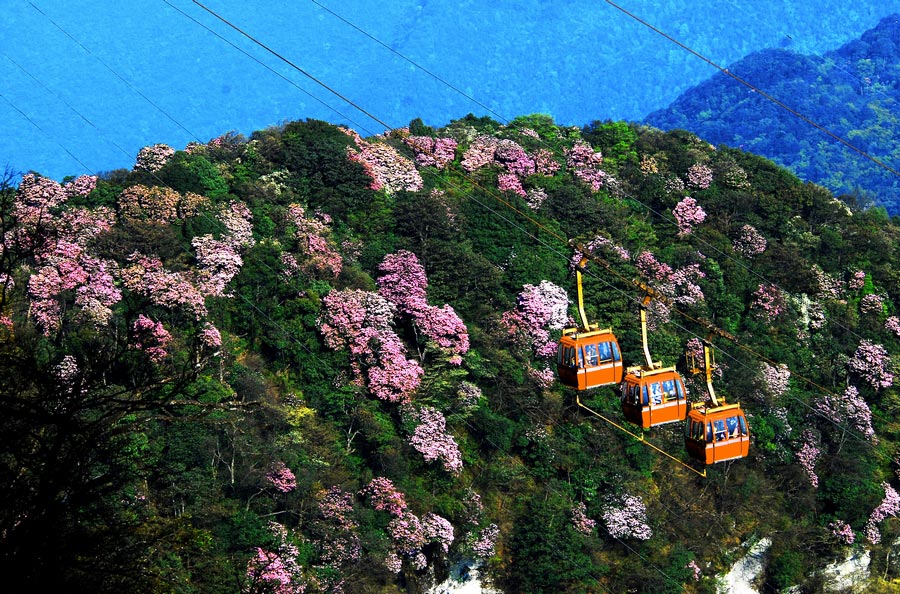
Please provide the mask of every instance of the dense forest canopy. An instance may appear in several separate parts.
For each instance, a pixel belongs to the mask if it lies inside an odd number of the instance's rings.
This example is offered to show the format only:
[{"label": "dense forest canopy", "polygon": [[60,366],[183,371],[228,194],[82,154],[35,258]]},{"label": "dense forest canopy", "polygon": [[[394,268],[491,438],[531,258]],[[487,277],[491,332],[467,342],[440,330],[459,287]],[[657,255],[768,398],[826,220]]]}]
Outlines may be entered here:
[{"label": "dense forest canopy", "polygon": [[[730,71],[809,120],[851,144],[855,150],[723,73],[687,91],[667,108],[650,114],[644,121],[666,130],[678,128],[689,130],[715,144],[724,144],[765,156],[786,167],[805,180],[813,181],[837,193],[854,195],[859,201],[884,206],[891,215],[900,214],[900,152],[896,141],[900,125],[900,14],[883,18],[876,27],[838,49],[820,56],[799,54],[785,49],[772,49],[754,53],[729,67]],[[877,163],[859,152],[867,154],[881,162]]]},{"label": "dense forest canopy", "polygon": [[[773,540],[763,579],[770,588],[822,585],[817,570],[857,545],[871,550],[872,587],[890,588],[900,569],[887,551],[897,537],[898,397],[893,376],[900,339],[898,314],[900,227],[879,208],[862,209],[752,153],[712,145],[693,134],[606,121],[574,129],[535,114],[505,124],[472,115],[436,129],[421,122],[371,138],[316,120],[297,121],[244,136],[231,133],[181,150],[158,144],[142,150],[133,168],[56,182],[32,172],[0,191],[0,371],[0,500],[0,565],[13,588],[55,587],[77,592],[422,592],[459,560],[481,564],[495,587],[508,592],[710,592],[746,541]],[[656,358],[687,373],[686,357],[715,326],[716,391],[748,414],[753,439],[749,458],[709,467],[704,478],[689,469],[680,424],[648,430],[645,439],[684,462],[682,466],[576,406],[574,394],[555,381],[555,343],[575,316],[571,239],[596,259],[583,272],[587,316],[618,333],[625,362],[641,363],[638,280],[663,295],[650,306],[650,348]],[[615,385],[581,395],[588,406],[621,423]],[[704,400],[704,381],[688,377],[690,400]]]}]

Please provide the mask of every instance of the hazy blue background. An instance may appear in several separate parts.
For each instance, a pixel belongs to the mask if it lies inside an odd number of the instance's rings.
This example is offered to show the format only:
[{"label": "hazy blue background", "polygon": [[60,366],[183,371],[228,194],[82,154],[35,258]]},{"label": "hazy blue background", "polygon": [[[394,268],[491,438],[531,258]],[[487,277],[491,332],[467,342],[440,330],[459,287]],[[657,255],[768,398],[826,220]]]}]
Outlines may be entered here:
[{"label": "hazy blue background", "polygon": [[[394,128],[420,116],[427,124],[441,125],[472,112],[502,120],[529,113],[548,113],[561,124],[581,125],[596,119],[638,120],[673,101],[680,92],[714,74],[714,69],[601,0],[510,1],[399,0],[386,2],[355,0],[318,0],[327,7],[476,99],[478,104],[442,84],[308,0],[265,2],[254,0],[209,0],[206,4]],[[140,147],[160,141],[181,149],[190,140],[205,141],[231,129],[244,133],[292,119],[317,118],[348,125],[369,136],[385,128],[227,27],[189,0],[4,0],[0,24],[0,167],[7,163],[19,171],[34,170],[54,178],[131,166]],[[898,8],[895,2],[872,1],[694,0],[622,0],[617,3],[724,66],[763,47],[787,47],[805,53],[821,53],[855,37]],[[254,57],[244,55],[216,33]],[[252,58],[292,81],[285,81]]]}]

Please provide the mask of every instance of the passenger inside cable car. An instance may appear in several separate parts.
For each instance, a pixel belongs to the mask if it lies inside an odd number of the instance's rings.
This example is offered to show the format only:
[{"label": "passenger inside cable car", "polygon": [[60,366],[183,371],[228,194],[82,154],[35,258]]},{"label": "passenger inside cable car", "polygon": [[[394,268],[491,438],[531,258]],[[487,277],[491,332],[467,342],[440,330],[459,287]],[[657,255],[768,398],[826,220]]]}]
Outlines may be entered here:
[{"label": "passenger inside cable car", "polygon": [[583,390],[604,385],[614,384],[621,381],[623,370],[620,351],[615,336],[608,330],[565,334],[560,341],[557,361],[560,380],[563,384],[578,390]]},{"label": "passenger inside cable car", "polygon": [[685,434],[687,448],[691,456],[708,464],[743,457],[748,454],[749,440],[749,431],[745,418],[738,405],[727,405],[722,407],[706,409],[695,409],[690,412]]},{"label": "passenger inside cable car", "polygon": [[622,384],[622,408],[625,418],[631,422],[646,428],[684,420],[688,407],[685,390],[682,381],[674,368],[649,370],[629,370]]}]

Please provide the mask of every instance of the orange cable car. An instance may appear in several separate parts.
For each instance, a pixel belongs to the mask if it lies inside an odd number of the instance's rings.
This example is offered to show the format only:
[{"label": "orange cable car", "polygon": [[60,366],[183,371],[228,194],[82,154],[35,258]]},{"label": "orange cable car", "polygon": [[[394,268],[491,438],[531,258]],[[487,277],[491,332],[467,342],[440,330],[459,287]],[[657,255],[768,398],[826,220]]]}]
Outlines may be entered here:
[{"label": "orange cable car", "polygon": [[564,385],[579,391],[601,386],[621,383],[624,368],[618,342],[610,328],[601,329],[595,324],[590,324],[587,320],[583,304],[582,277],[581,271],[588,258],[583,258],[576,269],[578,308],[582,326],[578,328],[568,328],[563,330],[557,353],[557,371],[560,382]]},{"label": "orange cable car", "polygon": [[647,332],[647,318],[646,307],[649,303],[651,297],[647,295],[642,302],[640,313],[643,351],[647,365],[627,368],[621,387],[621,402],[623,414],[627,420],[646,429],[656,426],[684,420],[687,414],[688,406],[685,388],[681,377],[674,367],[662,367],[659,362],[654,363],[649,352]]},{"label": "orange cable car", "polygon": [[[745,457],[749,455],[750,432],[746,419],[739,403],[729,405],[717,398],[712,386],[712,372],[715,366],[708,341],[704,343],[704,354],[706,381],[709,394],[709,401],[705,403],[694,403],[688,413],[685,428],[685,447],[691,457],[706,464],[711,464]],[[692,371],[699,372],[695,364]]]}]

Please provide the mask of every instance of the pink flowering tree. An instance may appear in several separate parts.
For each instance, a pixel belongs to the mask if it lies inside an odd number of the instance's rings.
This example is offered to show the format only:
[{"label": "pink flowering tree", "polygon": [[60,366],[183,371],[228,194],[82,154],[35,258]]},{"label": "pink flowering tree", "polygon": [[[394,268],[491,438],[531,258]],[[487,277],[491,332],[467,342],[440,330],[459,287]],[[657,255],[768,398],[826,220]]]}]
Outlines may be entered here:
[{"label": "pink flowering tree", "polygon": [[849,278],[847,281],[847,286],[850,290],[857,291],[863,288],[865,284],[866,279],[866,275],[865,271],[861,270],[856,270],[849,274]]},{"label": "pink flowering tree", "polygon": [[462,469],[462,460],[459,448],[454,438],[446,429],[446,420],[441,412],[431,407],[426,406],[411,415],[417,423],[409,440],[414,449],[422,454],[426,462],[438,461],[447,472],[458,475]]},{"label": "pink flowering tree", "polygon": [[713,172],[710,167],[702,163],[696,163],[690,167],[687,172],[686,180],[689,185],[697,189],[708,189],[713,179]]},{"label": "pink flowering tree", "polygon": [[394,254],[388,254],[378,266],[379,275],[377,279],[378,293],[383,297],[395,305],[400,313],[411,316],[423,308],[426,303],[428,281],[425,270],[414,253],[405,250],[401,250]]},{"label": "pink flowering tree", "polygon": [[229,296],[226,289],[228,283],[238,274],[244,262],[236,249],[229,242],[214,239],[212,235],[195,236],[192,241],[199,267],[195,283],[201,295],[218,297]]},{"label": "pink flowering tree", "polygon": [[404,139],[404,143],[411,147],[415,154],[416,162],[419,166],[426,167],[434,167],[438,169],[445,169],[454,159],[457,146],[456,140],[449,138],[436,138],[428,136],[409,136]]},{"label": "pink flowering tree", "polygon": [[890,355],[882,345],[863,339],[848,363],[848,367],[851,372],[873,388],[877,390],[890,387],[893,383],[894,377]]},{"label": "pink flowering tree", "polygon": [[66,193],[70,198],[75,197],[83,197],[88,195],[96,188],[98,177],[94,175],[82,175],[77,177],[63,186]]},{"label": "pink flowering tree", "polygon": [[552,357],[556,352],[556,342],[551,338],[550,331],[563,329],[567,325],[569,300],[565,290],[544,279],[539,285],[526,284],[518,295],[516,308],[504,313],[501,320],[511,340],[521,348],[530,350],[535,357]]},{"label": "pink flowering tree", "polygon": [[370,506],[376,510],[388,512],[391,516],[399,516],[407,509],[407,505],[404,494],[396,489],[392,481],[385,477],[375,477],[360,491],[360,495],[368,499]]},{"label": "pink flowering tree", "polygon": [[686,236],[691,234],[696,226],[702,223],[706,218],[706,213],[696,200],[690,197],[684,197],[674,208],[672,213],[676,220],[679,231],[678,236]]},{"label": "pink flowering tree", "polygon": [[840,542],[846,545],[849,545],[854,543],[856,536],[851,526],[842,520],[837,520],[829,524],[828,526],[831,531],[831,535]]},{"label": "pink flowering tree", "polygon": [[853,430],[861,434],[865,439],[875,442],[876,438],[872,423],[872,413],[866,401],[860,396],[859,391],[855,386],[849,385],[842,394],[826,393],[814,403],[815,410],[836,425],[841,427],[848,426]]},{"label": "pink flowering tree", "polygon": [[248,562],[245,574],[247,581],[246,592],[271,591],[277,594],[304,594],[308,585],[308,581],[304,571],[297,561],[300,553],[298,547],[294,544],[283,526],[274,522],[270,522],[269,528],[275,538],[276,545],[273,551],[257,547],[254,555]]},{"label": "pink flowering tree", "polygon": [[426,568],[428,561],[424,549],[428,544],[435,543],[439,551],[446,555],[454,539],[454,530],[452,524],[442,516],[429,512],[420,517],[415,514],[408,508],[403,493],[397,490],[389,479],[382,477],[376,477],[360,492],[374,509],[388,512],[391,518],[386,527],[387,532],[391,539],[391,549],[384,560],[385,568],[394,573],[400,573],[405,560],[417,571]]},{"label": "pink flowering tree", "polygon": [[734,251],[747,258],[751,258],[761,254],[766,250],[767,244],[766,238],[748,223],[742,226],[738,236],[734,239],[732,244]]},{"label": "pink flowering tree", "polygon": [[351,367],[356,385],[365,386],[376,398],[390,402],[408,402],[413,391],[419,386],[424,371],[416,362],[405,357],[406,348],[391,327],[395,308],[389,301],[377,294],[359,290],[330,291],[322,301],[323,309],[319,319],[319,326],[327,346],[335,350],[348,349],[351,359]]},{"label": "pink flowering tree", "polygon": [[870,543],[877,544],[881,541],[881,534],[879,528],[879,524],[890,517],[896,517],[900,509],[900,495],[889,483],[885,482],[881,484],[885,492],[884,500],[872,511],[864,529],[865,534]]},{"label": "pink flowering tree", "polygon": [[343,260],[331,238],[331,233],[329,225],[331,221],[330,217],[324,213],[318,213],[318,216],[308,217],[303,207],[298,204],[291,204],[286,211],[286,220],[294,229],[294,237],[298,246],[298,254],[284,252],[282,258],[285,265],[285,274],[292,276],[295,271],[301,268],[299,261],[304,261],[302,268],[308,272],[319,273],[335,279],[340,273],[343,266]]},{"label": "pink flowering tree", "polygon": [[604,507],[602,517],[606,528],[610,535],[616,539],[627,538],[634,538],[640,540],[648,540],[652,535],[652,530],[647,522],[645,505],[639,496],[626,494],[619,497],[610,499]]},{"label": "pink flowering tree", "polygon": [[[598,235],[584,245],[584,249],[588,254],[597,255],[603,257],[607,253],[615,256],[622,261],[631,261],[632,257],[631,253],[625,248],[606,237]],[[570,268],[574,270],[574,268],[581,260],[584,254],[576,250],[570,260]]]},{"label": "pink flowering tree", "polygon": [[439,515],[429,512],[422,516],[421,523],[426,541],[437,544],[440,550],[445,554],[449,553],[449,548],[454,540],[454,529],[451,523],[446,519]]},{"label": "pink flowering tree", "polygon": [[134,170],[138,171],[155,172],[161,169],[176,152],[173,148],[165,144],[156,144],[141,148],[137,155]]},{"label": "pink flowering tree", "polygon": [[587,510],[585,504],[582,502],[578,502],[573,508],[571,512],[573,528],[578,532],[589,537],[593,532],[596,526],[596,521],[587,516]]},{"label": "pink flowering tree", "polygon": [[696,262],[675,268],[663,262],[659,262],[651,252],[643,251],[635,258],[634,263],[645,278],[649,280],[652,287],[676,304],[683,305],[695,305],[703,301],[705,297],[699,283],[706,275],[700,268],[700,264]]},{"label": "pink flowering tree", "polygon": [[789,381],[791,374],[787,365],[781,364],[771,365],[763,361],[760,365],[760,376],[763,390],[769,398],[775,399],[779,398],[787,392],[789,385]]},{"label": "pink flowering tree", "polygon": [[170,272],[165,269],[160,259],[135,253],[128,258],[130,264],[120,270],[119,277],[125,288],[148,299],[152,304],[169,309],[180,309],[190,314],[197,320],[205,318],[207,314],[204,296],[193,283],[187,274],[180,272]]},{"label": "pink flowering tree", "polygon": [[388,193],[394,193],[401,190],[410,191],[419,191],[423,186],[423,181],[419,172],[411,161],[397,152],[392,146],[377,140],[371,142],[364,140],[355,132],[349,130],[341,129],[353,138],[358,149],[348,146],[347,150],[350,160],[360,163],[372,180],[370,188],[374,190],[384,190]]},{"label": "pink flowering tree", "polygon": [[472,552],[476,558],[485,559],[492,557],[495,553],[497,541],[500,534],[497,524],[492,523],[479,531],[472,534],[470,545]]},{"label": "pink flowering tree", "polygon": [[[395,305],[398,312],[409,318],[417,335],[421,333],[432,345],[449,356],[450,363],[459,365],[462,361],[461,356],[469,350],[469,340],[467,328],[451,306],[446,304],[442,307],[431,306],[426,301],[428,283],[425,271],[415,254],[408,251],[402,250],[394,254],[387,255],[378,267],[380,274],[377,280],[379,294]],[[420,358],[424,360],[424,353],[420,353]]]},{"label": "pink flowering tree", "polygon": [[535,172],[540,175],[547,177],[551,177],[556,174],[556,172],[560,170],[561,166],[557,160],[553,152],[547,149],[542,148],[537,150],[533,156],[535,167]]},{"label": "pink flowering tree", "polygon": [[886,320],[884,326],[885,330],[886,330],[892,334],[897,338],[900,338],[900,319],[896,316],[889,316]]},{"label": "pink flowering tree", "polygon": [[30,310],[37,326],[47,336],[61,328],[64,306],[73,294],[78,318],[95,326],[106,326],[112,315],[111,307],[120,301],[122,294],[115,284],[111,271],[115,271],[116,263],[90,256],[88,251],[81,244],[62,241],[46,242],[36,254],[37,261],[41,264],[28,280],[28,294],[32,300]]},{"label": "pink flowering tree", "polygon": [[478,135],[470,144],[463,155],[461,166],[465,171],[470,173],[476,170],[489,165],[493,163],[495,154],[499,140],[492,136],[486,135]]},{"label": "pink flowering tree", "polygon": [[132,328],[133,336],[133,348],[144,351],[153,363],[160,364],[168,355],[166,348],[172,340],[171,334],[164,328],[161,322],[154,321],[141,314],[134,323]]},{"label": "pink flowering tree", "polygon": [[867,294],[861,299],[859,304],[860,312],[864,314],[879,315],[884,314],[884,297],[876,294]]},{"label": "pink flowering tree", "polygon": [[289,467],[283,462],[279,461],[271,466],[265,476],[266,482],[276,490],[281,493],[287,493],[293,491],[296,487],[296,477]]},{"label": "pink flowering tree", "polygon": [[765,320],[770,322],[786,311],[786,301],[784,295],[778,287],[769,283],[760,284],[756,292],[754,292],[751,307],[761,317]]},{"label": "pink flowering tree", "polygon": [[319,559],[314,566],[317,570],[322,569],[327,570],[317,572],[319,582],[324,586],[336,585],[339,574],[337,570],[343,566],[355,564],[361,558],[362,548],[358,531],[358,522],[354,519],[353,497],[351,493],[345,491],[334,485],[331,489],[319,491],[316,495],[318,515],[312,528],[319,554]]},{"label": "pink flowering tree", "polygon": [[797,461],[806,473],[812,486],[817,489],[819,480],[815,470],[815,466],[822,453],[818,437],[815,432],[810,429],[806,429],[801,433],[800,440],[800,447],[796,454]]},{"label": "pink flowering tree", "polygon": [[566,167],[575,177],[588,185],[595,192],[608,183],[610,176],[600,168],[603,161],[602,154],[592,148],[590,144],[582,140],[577,140],[571,148],[566,151]]}]

